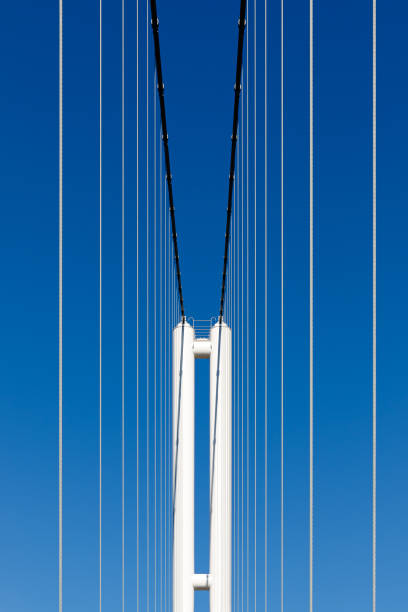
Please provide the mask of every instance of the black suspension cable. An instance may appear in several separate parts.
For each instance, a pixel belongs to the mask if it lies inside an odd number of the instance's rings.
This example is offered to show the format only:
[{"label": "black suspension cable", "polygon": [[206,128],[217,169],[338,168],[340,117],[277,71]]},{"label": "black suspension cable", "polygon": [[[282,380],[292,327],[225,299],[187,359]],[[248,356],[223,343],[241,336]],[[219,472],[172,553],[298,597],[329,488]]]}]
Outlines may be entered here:
[{"label": "black suspension cable", "polygon": [[240,17],[238,23],[239,30],[236,73],[236,79],[234,87],[235,91],[234,104],[233,123],[230,165],[228,199],[227,218],[225,238],[224,258],[221,295],[220,312],[220,322],[222,321],[224,308],[225,293],[229,246],[230,238],[230,231],[232,208],[233,187],[235,178],[235,161],[237,138],[239,107],[239,101],[241,90],[241,79],[243,59],[243,49],[244,35],[246,23],[245,19],[246,9],[246,0],[241,0],[240,9]]},{"label": "black suspension cable", "polygon": [[170,167],[170,159],[168,141],[168,137],[164,96],[164,87],[162,71],[159,36],[159,21],[157,15],[156,0],[150,0],[151,16],[151,21],[154,43],[155,56],[157,76],[157,87],[159,95],[162,131],[162,137],[164,149],[166,170],[166,179],[168,188],[169,200],[169,207],[171,219],[172,232],[178,289],[181,313],[183,322],[185,321],[185,316],[182,289],[179,256],[176,227],[172,185],[172,177]]}]

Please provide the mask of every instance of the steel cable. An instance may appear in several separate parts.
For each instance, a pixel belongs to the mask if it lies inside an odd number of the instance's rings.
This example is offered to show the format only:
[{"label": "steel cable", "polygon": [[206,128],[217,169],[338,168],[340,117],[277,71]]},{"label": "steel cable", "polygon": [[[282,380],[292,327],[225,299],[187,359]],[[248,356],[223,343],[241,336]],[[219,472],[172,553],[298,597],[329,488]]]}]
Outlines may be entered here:
[{"label": "steel cable", "polygon": [[227,217],[225,239],[223,269],[220,308],[220,322],[222,319],[224,310],[225,290],[226,277],[227,271],[230,234],[233,188],[235,177],[235,165],[238,123],[239,100],[241,91],[241,81],[243,57],[243,49],[244,35],[246,23],[245,19],[246,11],[246,0],[241,0],[240,9],[240,15],[238,23],[239,32],[236,71],[234,104],[232,136],[229,179],[228,198]]},{"label": "steel cable", "polygon": [[166,179],[168,188],[169,202],[169,207],[171,219],[173,244],[176,267],[181,315],[184,322],[185,316],[180,269],[179,252],[177,238],[175,214],[171,173],[167,126],[164,95],[164,87],[160,49],[159,34],[159,21],[157,15],[156,0],[150,0],[151,14],[151,21],[154,43],[157,78],[157,87],[159,94],[159,98],[161,115],[162,137],[165,158],[166,172]]}]

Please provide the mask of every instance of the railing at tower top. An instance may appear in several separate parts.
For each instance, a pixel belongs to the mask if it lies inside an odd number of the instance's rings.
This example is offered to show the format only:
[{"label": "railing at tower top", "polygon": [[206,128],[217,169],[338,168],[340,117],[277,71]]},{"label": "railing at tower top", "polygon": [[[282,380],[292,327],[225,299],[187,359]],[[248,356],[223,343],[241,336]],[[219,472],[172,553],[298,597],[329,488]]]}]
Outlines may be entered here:
[{"label": "railing at tower top", "polygon": [[217,317],[212,317],[209,319],[195,319],[192,317],[188,317],[188,321],[194,329],[196,338],[208,338],[210,334],[210,330],[217,321]]}]

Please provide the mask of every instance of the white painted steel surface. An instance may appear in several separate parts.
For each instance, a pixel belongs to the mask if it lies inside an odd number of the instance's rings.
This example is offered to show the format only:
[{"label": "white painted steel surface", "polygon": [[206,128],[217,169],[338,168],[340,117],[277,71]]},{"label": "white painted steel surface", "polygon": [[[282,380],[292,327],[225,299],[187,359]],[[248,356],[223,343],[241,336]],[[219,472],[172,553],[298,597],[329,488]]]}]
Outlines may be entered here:
[{"label": "white painted steel surface", "polygon": [[[225,323],[212,326],[209,339],[195,340],[194,329],[187,323],[180,323],[173,331],[173,493],[174,504],[173,567],[173,612],[194,612],[194,590],[210,590],[210,612],[231,612],[231,530],[232,508],[231,499],[232,477],[232,439],[231,330]],[[210,503],[211,507],[210,526],[210,574],[194,574],[194,473],[195,459],[194,438],[195,416],[195,358],[210,358]]]},{"label": "white painted steel surface", "polygon": [[193,577],[193,584],[194,590],[210,590],[211,582],[212,582],[211,577],[209,574],[195,574]]},{"label": "white painted steel surface", "polygon": [[211,507],[210,528],[210,573],[211,577],[210,600],[210,612],[231,612],[231,527],[232,509],[231,498],[232,476],[232,404],[231,381],[231,329],[224,323],[218,323],[211,328],[210,337],[212,348],[210,360],[210,503]]},{"label": "white painted steel surface", "polygon": [[194,406],[195,368],[193,348],[194,338],[194,329],[187,323],[180,323],[173,331],[173,489],[174,511],[173,577],[173,612],[194,612],[194,589],[193,584],[194,564],[194,438],[195,410]]},{"label": "white painted steel surface", "polygon": [[196,358],[202,359],[206,359],[210,358],[212,348],[211,343],[208,339],[200,338],[195,340],[193,347],[193,351]]}]

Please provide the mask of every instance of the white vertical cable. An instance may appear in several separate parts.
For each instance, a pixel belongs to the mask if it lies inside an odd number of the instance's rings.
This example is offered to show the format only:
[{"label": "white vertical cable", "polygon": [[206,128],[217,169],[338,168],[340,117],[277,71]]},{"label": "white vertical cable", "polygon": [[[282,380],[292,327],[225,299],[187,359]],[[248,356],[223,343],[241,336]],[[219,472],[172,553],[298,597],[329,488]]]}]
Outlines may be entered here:
[{"label": "white vertical cable", "polygon": [[257,53],[256,48],[257,40],[256,7],[256,0],[254,0],[254,582],[255,586],[254,591],[254,611],[256,612],[257,608],[257,65]]},{"label": "white vertical cable", "polygon": [[[242,566],[241,570],[242,592],[242,596],[241,609],[244,610],[244,558],[245,554],[244,544],[245,540],[244,535],[244,449],[244,326],[244,272],[243,268],[244,238],[244,217],[243,194],[243,133],[242,129],[243,121],[243,106],[241,103],[241,125],[239,131],[240,137],[241,151],[240,176],[237,177],[241,185],[241,323],[240,332],[241,340],[240,344],[241,350],[241,372],[240,376],[241,384],[241,434],[242,438],[241,445],[241,477],[242,483],[241,487],[242,495],[242,513],[241,536],[242,540],[241,545],[242,555],[241,562]],[[239,139],[238,141],[238,158],[239,156]],[[239,183],[238,185],[238,195],[239,193]]]},{"label": "white vertical cable", "polygon": [[[232,591],[232,606],[234,610],[236,606],[235,592],[236,593],[235,563],[236,555],[235,528],[236,506],[236,494],[235,471],[235,414],[234,409],[235,407],[233,391],[234,372],[233,367],[233,351],[232,353],[232,434],[232,505],[233,509],[232,518],[233,521],[232,526],[232,583],[233,586]],[[234,216],[233,218],[234,208],[232,211],[231,224],[232,228],[231,235],[231,257],[229,271],[230,280],[233,273],[233,233]],[[232,282],[231,280],[230,288],[231,292],[230,309],[230,319],[229,324],[231,328],[233,337],[232,306]],[[234,341],[232,344],[232,352],[234,349]]]},{"label": "white vertical cable", "polygon": [[[176,316],[176,299],[175,276],[174,251],[172,247],[172,257],[171,261],[172,277],[172,332],[177,323]],[[173,466],[171,463],[170,478],[170,529],[171,555],[171,559],[173,559],[173,540],[174,536],[173,525],[173,489],[172,472]],[[172,581],[170,581],[170,591],[169,602],[170,610],[172,610],[173,586]],[[172,430],[171,435],[170,443],[172,444],[173,436],[173,432]],[[172,422],[172,411],[171,413],[170,421]],[[171,562],[171,567],[173,570],[173,566]],[[173,332],[171,336],[173,339]],[[171,353],[172,356],[172,350]]]},{"label": "white vertical cable", "polygon": [[164,333],[166,349],[165,353],[166,357],[166,373],[165,380],[166,390],[165,413],[165,437],[164,441],[165,447],[165,454],[164,475],[166,486],[165,512],[164,517],[165,524],[164,539],[165,579],[164,587],[165,605],[167,611],[169,602],[168,592],[169,572],[170,568],[168,560],[169,544],[169,484],[170,480],[169,476],[170,450],[169,442],[170,424],[170,332],[171,327],[170,314],[170,225],[167,213],[167,193],[165,189],[164,194],[165,234],[166,249],[165,282],[165,324]]},{"label": "white vertical cable", "polygon": [[[172,244],[172,290],[173,296],[172,300],[173,306],[173,328],[177,324],[176,315],[176,279],[174,259],[174,250]],[[173,523],[172,519],[173,515],[173,509],[172,502],[173,498],[172,477],[172,470],[171,468],[169,477],[170,479],[170,527],[171,543],[173,543]],[[170,596],[169,600],[170,610],[172,609],[172,596],[173,598],[172,580],[170,583]],[[173,567],[172,563],[173,555],[173,547],[171,547],[171,570]],[[172,445],[173,431],[171,431],[170,441],[170,445]],[[172,424],[172,417],[170,420]],[[172,350],[171,353],[172,356]]]},{"label": "white vertical cable", "polygon": [[235,609],[239,612],[239,556],[240,552],[239,545],[239,520],[240,515],[239,492],[239,418],[237,390],[237,336],[236,332],[237,324],[237,214],[236,191],[236,182],[234,175],[233,196],[234,200],[233,209],[233,261],[233,286],[232,290],[233,330],[234,334],[233,351],[233,394],[234,398],[235,440],[235,504],[235,519],[236,523],[235,532],[236,545],[235,554]]},{"label": "white vertical cable", "polygon": [[58,548],[59,612],[62,612],[62,592],[63,582],[62,578],[63,562],[63,534],[62,511],[63,475],[62,471],[63,431],[63,408],[62,395],[63,373],[63,355],[62,351],[63,333],[63,320],[62,315],[63,303],[62,299],[63,295],[63,0],[59,0],[59,460],[59,496],[58,507],[59,511],[58,536]]},{"label": "white vertical cable", "polygon": [[[172,610],[172,560],[173,548],[172,544],[173,540],[172,519],[172,496],[173,492],[172,481],[172,461],[171,457],[172,441],[172,425],[171,386],[171,373],[169,385],[170,387],[170,393],[169,395],[170,401],[169,424],[170,422],[169,433],[169,515],[169,584],[169,593],[168,595],[169,609]],[[176,324],[175,315],[175,282],[174,261],[172,245],[170,241],[170,252],[171,256],[169,260],[170,264],[171,276],[171,328],[170,334],[171,341],[169,355],[171,365],[172,362],[172,332]],[[170,235],[171,230],[169,230],[169,242],[171,237]],[[170,366],[170,372],[172,371]]]},{"label": "white vertical cable", "polygon": [[283,281],[284,267],[284,251],[283,247],[284,233],[284,185],[283,181],[284,173],[284,162],[283,158],[284,148],[283,139],[284,131],[284,117],[283,113],[284,95],[284,31],[284,0],[281,0],[281,501],[281,506],[280,510],[281,514],[281,549],[280,553],[281,575],[281,582],[280,586],[281,592],[281,612],[283,612],[284,606],[284,386],[284,364],[283,360],[284,356],[284,345],[283,341],[284,335],[284,285]]},{"label": "white vertical cable", "polygon": [[168,594],[168,585],[170,578],[169,569],[169,507],[170,455],[169,435],[170,429],[170,378],[170,331],[171,327],[170,314],[170,229],[170,219],[167,215],[166,209],[167,227],[167,245],[166,268],[167,272],[166,293],[166,326],[165,331],[167,338],[166,367],[166,390],[167,398],[166,417],[167,421],[166,428],[166,437],[165,441],[166,449],[165,478],[167,493],[165,518],[166,524],[166,536],[165,540],[166,544],[166,583],[165,587],[166,611],[169,605]]},{"label": "white vertical cable", "polygon": [[164,216],[165,222],[164,226],[165,230],[164,237],[165,248],[164,261],[164,342],[165,349],[164,358],[164,374],[165,395],[164,410],[164,436],[163,440],[164,452],[164,489],[165,493],[164,504],[164,592],[164,609],[167,610],[167,572],[168,568],[167,563],[167,541],[168,534],[167,529],[168,485],[168,464],[167,445],[168,423],[168,403],[169,399],[168,392],[168,366],[169,362],[168,355],[168,331],[169,327],[168,312],[168,263],[169,259],[168,238],[167,197],[165,189],[164,194]]},{"label": "white vertical cable", "polygon": [[165,601],[166,603],[167,571],[167,501],[166,497],[167,471],[167,389],[167,213],[167,199],[165,185],[164,186],[164,314],[163,318],[164,324],[164,394],[164,433],[163,437],[164,461],[164,477],[163,488],[165,493],[163,505],[164,515],[163,521],[164,523],[164,589],[163,589]]},{"label": "white vertical cable", "polygon": [[136,112],[137,116],[136,121],[136,215],[137,219],[136,238],[137,263],[136,270],[136,298],[137,302],[136,307],[136,329],[137,333],[136,348],[136,395],[136,420],[137,442],[137,479],[137,491],[136,528],[137,566],[136,587],[137,595],[136,610],[139,612],[140,601],[139,600],[139,586],[140,582],[139,571],[139,479],[139,385],[139,0],[137,0],[136,5],[137,14],[136,17],[136,62],[137,66],[136,87],[137,92],[136,107]]},{"label": "white vertical cable", "polygon": [[101,612],[102,608],[102,0],[100,0],[99,7],[99,80],[99,611]]},{"label": "white vertical cable", "polygon": [[373,149],[372,153],[373,161],[373,252],[373,317],[373,361],[372,365],[373,373],[373,459],[372,487],[373,489],[372,510],[373,519],[372,544],[373,555],[372,564],[373,583],[372,588],[373,612],[376,612],[376,503],[376,499],[377,493],[376,489],[377,449],[377,361],[377,339],[376,335],[377,319],[377,300],[376,277],[377,275],[376,232],[377,186],[376,131],[376,116],[377,104],[376,95],[377,85],[376,81],[377,63],[376,54],[377,40],[376,31],[377,27],[376,18],[376,0],[373,0],[373,79],[372,87],[373,103],[373,123],[372,127],[373,131]]},{"label": "white vertical cable", "polygon": [[[237,578],[236,574],[237,560],[237,544],[236,537],[237,531],[236,527],[237,509],[236,456],[237,452],[236,435],[237,426],[235,408],[235,395],[234,391],[235,387],[235,338],[234,334],[235,328],[235,321],[233,320],[234,310],[234,293],[235,285],[234,280],[235,268],[234,264],[235,256],[235,191],[234,189],[232,214],[231,223],[232,227],[231,238],[231,266],[230,270],[231,286],[231,317],[230,324],[233,338],[232,351],[232,370],[233,374],[232,381],[233,405],[233,421],[232,419],[233,429],[232,439],[233,447],[233,481],[234,489],[233,493],[234,497],[233,506],[234,506],[233,523],[234,560],[233,571],[234,576],[233,599],[233,610],[236,610],[237,602]],[[235,190],[235,182],[234,187]]]},{"label": "white vertical cable", "polygon": [[232,606],[235,611],[236,607],[236,553],[237,549],[236,544],[236,470],[236,443],[235,434],[236,430],[235,407],[234,382],[235,381],[234,358],[235,343],[234,339],[233,306],[233,294],[234,254],[234,216],[235,202],[233,199],[233,204],[231,222],[232,229],[231,232],[231,264],[230,268],[231,282],[231,307],[230,305],[231,317],[230,324],[232,332],[232,400],[233,412],[232,425],[233,429],[232,432],[233,436],[232,441],[233,447],[232,451],[233,469],[233,552],[233,564],[232,568],[233,580]]},{"label": "white vertical cable", "polygon": [[147,447],[146,455],[147,459],[146,464],[146,536],[146,580],[147,584],[146,603],[147,610],[150,610],[150,491],[149,487],[150,435],[149,421],[150,409],[149,349],[149,310],[150,306],[149,301],[150,296],[149,293],[149,25],[149,0],[146,0],[146,449]]},{"label": "white vertical cable", "polygon": [[237,214],[236,191],[236,184],[234,180],[234,263],[234,273],[233,277],[234,281],[233,290],[233,311],[234,333],[234,385],[235,407],[235,454],[236,452],[235,469],[236,499],[236,565],[235,569],[236,577],[236,609],[239,610],[239,556],[240,552],[239,541],[239,519],[240,515],[239,492],[239,416],[237,390],[236,382],[238,377],[237,366],[237,336],[236,332],[237,324],[237,261]]},{"label": "white vertical cable", "polygon": [[[171,351],[172,331],[173,327],[172,320],[172,280],[171,247],[170,216],[167,216],[167,195],[165,190],[165,205],[164,209],[165,221],[165,248],[164,255],[165,277],[165,298],[164,302],[165,316],[164,334],[165,338],[164,373],[165,396],[164,411],[164,433],[163,437],[164,457],[164,475],[163,480],[164,498],[163,502],[164,520],[164,585],[163,589],[164,597],[164,611],[170,608],[171,604],[171,595],[170,591],[171,575],[171,524],[172,496],[171,443],[171,384],[170,380],[171,374]],[[166,180],[163,187],[166,188]]]},{"label": "white vertical cable", "polygon": [[170,520],[171,498],[171,411],[171,340],[172,336],[171,332],[172,328],[171,313],[171,226],[170,219],[168,218],[167,242],[168,246],[167,267],[168,265],[168,315],[167,319],[168,323],[167,332],[168,341],[167,358],[167,378],[168,394],[167,421],[168,425],[167,430],[167,466],[166,470],[167,486],[167,588],[166,592],[167,596],[167,609],[170,609],[170,591],[171,571],[170,556],[171,552],[170,545],[171,540],[170,535]]},{"label": "white vertical cable", "polygon": [[268,596],[268,558],[267,553],[268,531],[268,523],[267,519],[268,513],[268,471],[267,467],[268,459],[268,437],[267,433],[268,419],[267,411],[268,393],[268,287],[268,261],[267,202],[268,193],[267,189],[268,185],[267,176],[267,74],[267,0],[265,0],[264,5],[264,67],[265,71],[264,78],[264,137],[264,173],[265,184],[264,188],[265,192],[264,213],[264,244],[265,252],[264,275],[264,325],[265,329],[264,370],[264,425],[265,429],[264,434],[265,459],[264,474],[264,493],[265,497],[264,520],[264,552],[265,574],[265,612],[267,611]]},{"label": "white vertical cable", "polygon": [[238,368],[238,361],[239,357],[238,348],[238,335],[237,331],[239,326],[239,304],[238,300],[239,290],[239,270],[238,265],[239,243],[239,215],[236,180],[234,183],[234,191],[236,216],[235,221],[235,311],[235,393],[236,399],[237,445],[237,462],[236,466],[237,474],[237,560],[237,612],[240,610],[240,556],[241,552],[240,537],[240,522],[241,518],[240,495],[240,420],[239,405],[238,382],[239,373]]},{"label": "white vertical cable", "polygon": [[234,517],[235,519],[235,562],[234,566],[235,582],[235,589],[234,596],[235,602],[234,609],[238,610],[238,555],[239,557],[238,540],[239,508],[238,497],[238,470],[237,466],[238,458],[238,433],[237,401],[236,394],[236,340],[235,336],[236,318],[236,227],[236,198],[235,181],[234,179],[233,190],[233,201],[232,220],[233,226],[231,235],[232,239],[233,264],[232,271],[233,275],[232,298],[232,314],[233,344],[232,348],[233,352],[232,359],[232,387],[234,407],[234,434],[235,438],[234,442],[235,446],[234,457],[234,473],[235,495]]},{"label": "white vertical cable", "polygon": [[[161,443],[162,451],[161,450],[162,458],[161,464],[162,478],[162,608],[163,611],[164,607],[165,566],[165,556],[164,552],[165,540],[165,517],[164,513],[165,509],[165,474],[164,470],[165,464],[165,409],[166,403],[165,364],[166,347],[165,338],[165,324],[166,320],[165,305],[165,254],[166,256],[165,230],[166,226],[165,221],[166,216],[165,212],[165,208],[163,205],[162,238],[162,297],[162,347],[164,347],[164,351],[162,351],[162,439]],[[163,176],[163,192],[165,195],[165,179]]]},{"label": "white vertical cable", "polygon": [[162,612],[162,313],[162,223],[162,151],[160,147],[160,153],[159,204],[159,225],[158,229],[159,235],[159,252],[158,256],[159,262],[159,281],[158,285],[159,323],[158,333],[159,337],[159,350],[158,363],[159,371],[158,375],[159,379],[158,383],[159,391],[159,427],[158,438],[159,442],[158,446],[159,452],[159,485],[158,489],[159,505],[159,584],[159,610]]},{"label": "white vertical cable", "polygon": [[163,560],[163,504],[164,500],[163,489],[163,420],[164,416],[163,403],[164,399],[163,354],[163,322],[164,318],[163,299],[163,246],[163,225],[165,182],[165,178],[163,175],[163,160],[164,152],[162,148],[161,159],[161,177],[160,181],[161,185],[160,216],[160,284],[159,288],[160,296],[160,362],[160,453],[160,579],[160,611],[163,612],[163,579],[164,575]]},{"label": "white vertical cable", "polygon": [[170,221],[168,221],[167,228],[167,255],[166,259],[167,273],[167,301],[166,305],[167,317],[167,325],[166,329],[167,339],[167,351],[166,355],[167,363],[167,408],[166,455],[167,453],[165,474],[166,482],[166,541],[167,545],[166,550],[166,556],[167,578],[165,595],[166,603],[165,610],[168,610],[170,606],[170,592],[169,587],[171,578],[170,571],[170,489],[169,485],[171,481],[170,475],[171,469],[171,449],[170,438],[171,416],[171,390],[170,383],[171,361],[171,331],[172,327],[171,310],[171,248]]},{"label": "white vertical cable", "polygon": [[239,328],[239,246],[239,202],[237,182],[235,176],[234,184],[235,210],[236,208],[235,230],[236,234],[235,255],[235,280],[236,284],[235,293],[235,302],[236,313],[235,322],[235,374],[236,372],[235,381],[236,405],[237,417],[237,489],[238,497],[237,530],[237,542],[238,546],[237,565],[237,612],[240,612],[240,590],[241,586],[240,571],[241,548],[240,535],[241,513],[241,506],[240,455],[240,417],[239,394],[239,371],[238,367],[239,359],[239,336],[238,332]]},{"label": "white vertical cable", "polygon": [[159,330],[159,344],[160,348],[159,359],[159,365],[160,369],[159,376],[159,385],[160,393],[159,402],[160,410],[159,433],[160,469],[159,480],[159,493],[160,525],[159,537],[160,545],[160,612],[163,612],[163,439],[163,347],[163,259],[163,179],[162,168],[163,152],[160,148],[160,205],[159,228],[159,299],[159,319],[160,323]]},{"label": "white vertical cable", "polygon": [[158,412],[159,422],[158,435],[159,465],[158,480],[159,478],[158,493],[158,505],[159,509],[158,526],[158,535],[159,543],[158,547],[159,555],[159,588],[159,610],[162,612],[162,599],[161,595],[162,581],[162,313],[163,315],[162,306],[162,208],[163,204],[162,199],[162,150],[160,145],[159,152],[160,152],[159,175],[159,215],[158,234],[159,238],[158,243],[159,277],[158,284],[158,319],[159,323],[158,328],[158,344],[159,348],[158,359],[158,389],[159,397],[158,404],[159,414]]},{"label": "white vertical cable", "polygon": [[243,419],[242,396],[240,381],[242,380],[241,353],[242,355],[242,331],[241,327],[242,317],[242,302],[241,298],[242,290],[242,272],[241,268],[242,244],[242,238],[241,234],[242,224],[242,216],[240,202],[240,160],[239,149],[240,135],[238,130],[237,172],[236,188],[237,194],[237,224],[238,232],[237,241],[238,245],[237,256],[237,283],[238,287],[237,298],[238,310],[237,333],[237,347],[238,351],[237,356],[237,390],[238,404],[240,412],[239,449],[240,465],[239,463],[240,486],[240,578],[239,582],[240,586],[240,604],[241,612],[243,612],[243,557],[244,553],[243,548],[243,472],[242,468],[243,462]]},{"label": "white vertical cable", "polygon": [[249,35],[249,30],[247,27],[246,52],[246,294],[247,298],[246,303],[247,314],[246,319],[246,371],[247,369],[246,383],[247,387],[246,392],[246,430],[247,428],[246,443],[247,447],[246,452],[246,510],[247,514],[246,521],[246,547],[247,551],[246,560],[247,585],[246,602],[246,608],[249,612],[249,559],[250,555],[249,550],[249,499],[250,495],[249,486],[249,460],[250,438],[249,431],[250,427],[249,422],[249,325],[249,142],[248,138],[249,134],[249,78],[249,45],[248,41]]},{"label": "white vertical cable", "polygon": [[172,361],[172,341],[173,319],[173,286],[171,238],[171,230],[169,221],[168,245],[169,289],[169,294],[168,298],[169,302],[169,327],[168,332],[169,336],[168,347],[168,406],[169,413],[168,418],[168,468],[167,472],[168,484],[168,515],[167,519],[168,523],[168,571],[167,594],[167,609],[171,611],[171,604],[172,600],[171,593],[171,585],[172,579],[171,564],[172,548],[171,544],[172,540],[171,525],[172,477],[171,438],[172,440],[172,398],[171,383]]},{"label": "white vertical cable", "polygon": [[[242,449],[241,460],[242,494],[242,526],[241,531],[242,543],[241,545],[243,554],[244,552],[244,466],[244,219],[243,176],[244,175],[243,168],[243,104],[241,104],[241,126],[240,130],[241,142],[241,163],[240,167],[241,177],[241,344],[241,420]],[[244,611],[244,554],[242,556],[242,602],[241,607]],[[239,156],[239,148],[238,153]]]},{"label": "white vertical cable", "polygon": [[122,612],[124,612],[125,606],[125,347],[124,349],[125,341],[125,224],[125,174],[124,166],[125,162],[124,149],[124,141],[125,137],[124,126],[124,87],[125,71],[124,40],[125,36],[124,27],[124,0],[122,0],[122,535]]},{"label": "white vertical cable", "polygon": [[239,462],[239,423],[238,400],[236,391],[237,371],[236,365],[237,363],[237,338],[236,334],[237,318],[237,307],[236,303],[237,287],[236,277],[237,269],[236,263],[237,245],[237,218],[236,195],[236,183],[234,179],[234,205],[233,212],[234,216],[233,249],[233,281],[233,314],[234,344],[233,348],[234,356],[233,367],[234,375],[233,388],[234,394],[235,434],[235,500],[236,504],[235,509],[235,521],[236,525],[235,534],[235,604],[234,609],[239,610],[239,539],[238,535],[239,527],[239,472],[238,468]]},{"label": "white vertical cable", "polygon": [[154,84],[154,221],[153,225],[154,231],[154,243],[153,247],[154,269],[154,612],[157,612],[157,252],[157,164],[157,96],[156,75],[155,73]]},{"label": "white vertical cable", "polygon": [[309,155],[309,285],[310,289],[309,294],[309,358],[310,362],[309,381],[309,489],[309,606],[309,610],[312,612],[313,608],[313,525],[314,467],[314,438],[313,434],[314,422],[313,397],[313,327],[314,322],[313,315],[314,302],[313,269],[313,156],[314,152],[313,143],[313,34],[313,0],[309,0],[309,19],[310,23],[309,34],[309,77],[310,81],[309,94],[309,144],[310,148]]}]

